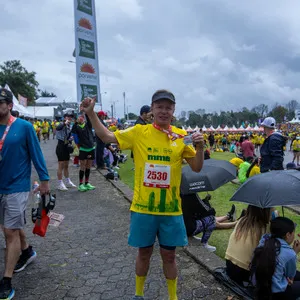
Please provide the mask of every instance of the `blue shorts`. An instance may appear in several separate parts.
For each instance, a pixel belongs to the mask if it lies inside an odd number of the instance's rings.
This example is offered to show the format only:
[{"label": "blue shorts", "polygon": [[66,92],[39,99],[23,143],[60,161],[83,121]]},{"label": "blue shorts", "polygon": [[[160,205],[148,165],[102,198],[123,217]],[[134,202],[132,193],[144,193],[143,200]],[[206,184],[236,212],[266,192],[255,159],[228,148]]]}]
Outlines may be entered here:
[{"label": "blue shorts", "polygon": [[128,244],[133,247],[141,248],[148,247],[152,246],[155,242],[157,236],[160,245],[167,247],[186,246],[188,242],[185,225],[184,224],[183,216],[166,216],[146,214],[141,213],[131,212],[130,232],[128,239]]}]

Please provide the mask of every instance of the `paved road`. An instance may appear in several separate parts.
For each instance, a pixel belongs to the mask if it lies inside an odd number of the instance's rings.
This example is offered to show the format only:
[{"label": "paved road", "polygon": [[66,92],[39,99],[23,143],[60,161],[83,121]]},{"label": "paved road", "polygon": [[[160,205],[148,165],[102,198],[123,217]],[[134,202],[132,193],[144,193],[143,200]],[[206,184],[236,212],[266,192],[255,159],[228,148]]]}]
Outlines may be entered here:
[{"label": "paved road", "polygon": [[[130,299],[134,292],[134,265],[136,250],[127,246],[127,236],[129,224],[129,204],[98,172],[94,171],[91,176],[91,182],[98,187],[95,191],[80,194],[76,189],[66,192],[57,192],[57,207],[54,211],[65,214],[65,219],[59,228],[50,227],[45,238],[35,237],[31,232],[33,225],[29,221],[26,229],[30,242],[37,251],[38,257],[35,263],[13,278],[13,283],[16,289],[16,299],[28,300],[61,299],[65,300]],[[180,270],[179,283],[179,299],[224,299],[233,294],[216,282],[210,274],[179,249],[177,255]],[[152,261],[150,273],[146,283],[146,296],[148,300],[157,299],[161,300],[168,299],[165,281],[162,272],[162,265],[156,248]],[[54,187],[56,172],[55,141],[42,145],[42,146]],[[71,178],[77,183],[78,168],[71,166]],[[0,265],[2,271],[4,250],[1,246],[0,255]],[[0,235],[0,245],[5,245],[2,237]]]}]

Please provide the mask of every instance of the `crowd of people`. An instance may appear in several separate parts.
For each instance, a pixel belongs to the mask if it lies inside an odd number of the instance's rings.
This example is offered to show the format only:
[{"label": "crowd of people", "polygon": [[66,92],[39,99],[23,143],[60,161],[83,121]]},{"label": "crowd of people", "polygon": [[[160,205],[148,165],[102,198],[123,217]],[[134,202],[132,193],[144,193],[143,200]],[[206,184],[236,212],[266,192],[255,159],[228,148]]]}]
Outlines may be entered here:
[{"label": "crowd of people", "polygon": [[[95,189],[90,180],[91,167],[109,170],[113,167],[117,167],[122,155],[120,151],[127,149],[131,150],[134,163],[135,188],[131,208],[130,230],[128,240],[129,245],[138,249],[136,261],[135,292],[132,300],[144,300],[144,289],[155,241],[158,240],[170,300],[177,300],[177,287],[178,271],[176,261],[176,248],[187,245],[189,236],[195,236],[202,233],[201,245],[209,251],[216,251],[215,247],[208,245],[209,238],[215,229],[234,228],[229,240],[226,254],[227,274],[239,284],[251,283],[256,289],[257,299],[295,299],[300,296],[299,274],[296,270],[297,254],[300,250],[300,243],[295,237],[295,224],[289,219],[278,216],[277,212],[269,208],[262,209],[251,205],[237,218],[235,205],[225,216],[216,216],[216,211],[210,204],[210,195],[201,200],[197,194],[184,198],[180,193],[181,172],[183,160],[190,165],[192,171],[200,173],[205,159],[209,159],[209,151],[215,151],[220,145],[225,149],[233,142],[240,162],[237,175],[241,182],[256,174],[284,169],[283,160],[286,137],[276,130],[275,120],[271,117],[267,117],[262,124],[264,130],[263,143],[253,142],[254,135],[220,139],[214,134],[207,135],[197,131],[191,135],[191,144],[185,141],[186,132],[172,125],[176,102],[174,94],[166,90],[159,90],[154,93],[151,100],[151,106],[143,106],[136,125],[127,129],[112,131],[108,129],[105,122],[106,114],[102,110],[97,114],[94,110],[96,99],[87,98],[81,103],[79,115],[65,114],[63,120],[53,122],[34,120],[27,121],[12,116],[13,101],[11,92],[0,89],[0,219],[6,242],[6,252],[4,276],[0,282],[0,300],[13,299],[14,293],[11,282],[13,273],[22,271],[36,258],[37,254],[28,243],[23,230],[25,223],[25,212],[30,189],[31,160],[35,166],[41,183],[38,189],[41,194],[49,193],[49,177],[39,142],[41,134],[45,143],[50,137],[51,128],[57,141],[56,152],[58,163],[58,189],[65,191],[76,186],[80,193]],[[76,150],[79,167],[78,186],[71,181],[69,173],[69,166],[71,155]],[[292,143],[292,149],[297,152],[300,140],[296,136]],[[14,168],[16,164],[23,167],[18,170]],[[259,146],[260,156],[254,149]]]}]

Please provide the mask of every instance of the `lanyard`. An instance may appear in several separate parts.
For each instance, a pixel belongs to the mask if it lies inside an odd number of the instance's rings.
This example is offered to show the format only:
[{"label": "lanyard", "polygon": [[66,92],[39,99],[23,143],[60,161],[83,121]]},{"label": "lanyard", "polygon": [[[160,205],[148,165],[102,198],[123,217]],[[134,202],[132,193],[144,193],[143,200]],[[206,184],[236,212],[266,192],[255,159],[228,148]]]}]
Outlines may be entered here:
[{"label": "lanyard", "polygon": [[173,141],[179,138],[183,138],[185,136],[180,134],[175,133],[172,131],[172,127],[170,125],[168,129],[169,130],[160,127],[160,126],[155,123],[152,124],[154,128],[166,134],[169,138],[170,139]]},{"label": "lanyard", "polygon": [[15,117],[11,116],[10,117],[8,123],[2,137],[0,141],[0,152],[2,151],[3,145],[7,135],[11,127],[11,126],[16,119]]}]

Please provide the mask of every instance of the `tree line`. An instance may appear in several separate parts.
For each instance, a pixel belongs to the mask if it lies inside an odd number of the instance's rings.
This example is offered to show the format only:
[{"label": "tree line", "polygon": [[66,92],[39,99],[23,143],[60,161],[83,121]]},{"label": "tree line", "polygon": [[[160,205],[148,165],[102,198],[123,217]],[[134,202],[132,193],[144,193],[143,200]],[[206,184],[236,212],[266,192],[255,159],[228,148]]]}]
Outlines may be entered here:
[{"label": "tree line", "polygon": [[195,111],[181,112],[179,117],[176,118],[176,126],[182,126],[184,125],[193,127],[197,126],[216,127],[220,125],[232,127],[233,125],[237,127],[251,125],[249,126],[254,126],[258,124],[260,119],[261,121],[265,116],[270,116],[274,117],[277,123],[282,123],[286,121],[291,120],[295,117],[295,111],[298,106],[298,102],[295,100],[290,100],[287,105],[283,105],[276,103],[271,109],[265,104],[261,104],[256,106],[251,109],[244,107],[239,111],[222,111],[219,113],[216,112],[212,113],[205,113],[205,110],[199,109]]},{"label": "tree line", "polygon": [[[217,127],[218,125],[229,126],[254,125],[258,123],[258,121],[266,116],[273,116],[279,124],[288,120],[292,120],[295,116],[295,109],[297,108],[298,104],[297,100],[290,100],[287,105],[282,105],[277,103],[271,108],[265,104],[261,104],[249,109],[246,106],[239,111],[225,111],[210,113],[206,113],[204,109],[198,109],[194,111],[182,111],[175,121],[175,125],[180,126],[184,125],[193,127],[198,126],[212,126]],[[36,78],[36,72],[27,70],[21,63],[19,60],[9,60],[0,65],[0,85],[4,86],[8,84],[15,96],[22,95],[28,99],[28,104],[30,105],[34,104],[35,100],[40,97],[57,97],[54,93],[39,88],[39,84]],[[137,119],[137,115],[133,113],[128,113],[128,119]]]},{"label": "tree line", "polygon": [[53,92],[48,92],[47,90],[43,90],[39,88],[39,84],[36,78],[36,72],[29,71],[23,66],[19,60],[11,60],[7,61],[0,65],[0,86],[4,87],[7,83],[10,88],[15,96],[17,97],[19,94],[28,99],[28,104],[30,105],[34,104],[35,100],[40,97],[57,97]]}]

